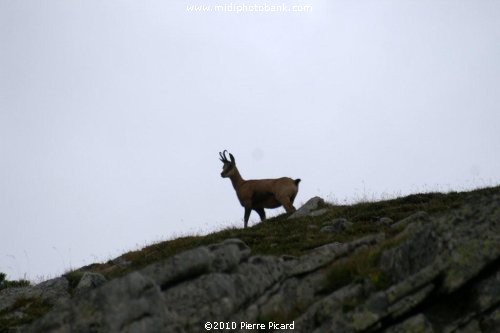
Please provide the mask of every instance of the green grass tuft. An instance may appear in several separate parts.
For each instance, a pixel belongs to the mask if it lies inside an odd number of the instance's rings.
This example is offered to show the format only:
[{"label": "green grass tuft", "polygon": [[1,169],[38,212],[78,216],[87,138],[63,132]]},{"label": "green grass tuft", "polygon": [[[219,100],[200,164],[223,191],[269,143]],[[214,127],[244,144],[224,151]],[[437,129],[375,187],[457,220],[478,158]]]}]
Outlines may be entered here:
[{"label": "green grass tuft", "polygon": [[6,274],[4,273],[0,273],[0,290],[13,287],[23,287],[30,286],[30,282],[27,280],[22,279],[18,280],[14,280],[12,281],[6,280]]}]

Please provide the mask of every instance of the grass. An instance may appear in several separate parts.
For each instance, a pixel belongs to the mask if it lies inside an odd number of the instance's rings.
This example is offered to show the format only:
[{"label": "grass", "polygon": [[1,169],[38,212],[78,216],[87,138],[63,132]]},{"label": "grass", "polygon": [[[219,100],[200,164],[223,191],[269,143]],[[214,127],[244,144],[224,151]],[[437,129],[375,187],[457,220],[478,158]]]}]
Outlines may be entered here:
[{"label": "grass", "polygon": [[[78,272],[91,271],[103,274],[108,279],[115,278],[186,250],[205,245],[220,242],[228,238],[238,238],[244,241],[252,250],[252,254],[273,255],[290,255],[299,256],[318,246],[333,242],[347,242],[371,233],[384,232],[390,238],[396,234],[398,230],[375,223],[380,217],[389,217],[395,221],[400,220],[418,211],[423,210],[430,214],[438,214],[459,206],[471,196],[478,193],[485,194],[498,192],[500,187],[494,187],[469,192],[433,193],[415,194],[400,198],[376,202],[367,202],[351,205],[326,205],[328,213],[317,217],[305,217],[291,220],[287,220],[286,214],[272,218],[247,229],[235,228],[228,228],[203,236],[187,236],[150,245],[140,250],[128,252],[120,257],[130,264],[126,265],[116,265],[112,260],[105,263],[89,265],[69,273],[73,282],[78,280]],[[337,233],[324,233],[319,231],[323,223],[332,219],[341,217],[346,218],[355,224],[352,229]]]},{"label": "grass", "polygon": [[[463,203],[475,200],[475,195],[479,194],[486,195],[500,192],[500,186],[467,192],[437,193],[416,194],[394,199],[376,202],[365,202],[352,205],[324,205],[329,210],[324,215],[287,220],[286,213],[246,229],[228,228],[203,236],[187,236],[150,245],[140,250],[125,253],[120,258],[127,265],[117,264],[114,259],[104,263],[96,263],[68,272],[64,276],[68,279],[71,291],[77,286],[85,270],[100,273],[110,280],[186,250],[223,241],[228,238],[240,238],[252,249],[252,254],[271,255],[289,255],[300,256],[317,247],[331,242],[347,242],[369,234],[385,232],[386,240],[375,246],[360,249],[348,257],[338,260],[327,268],[324,291],[330,292],[353,282],[368,279],[378,289],[385,289],[392,281],[377,268],[381,253],[386,249],[395,246],[405,239],[398,235],[399,230],[375,222],[382,217],[389,217],[396,222],[418,211],[425,211],[432,215],[438,215],[457,207]],[[19,300],[9,308],[0,311],[0,332],[24,325],[45,314],[52,307],[39,299],[27,298]],[[326,233],[318,231],[325,222],[342,217],[354,223],[352,228],[336,233]],[[302,306],[297,305],[290,313],[274,313],[271,318],[259,318],[264,321],[286,322],[300,312]],[[28,286],[29,282],[24,280],[12,281],[5,280],[5,274],[0,273],[0,289],[19,286]],[[345,305],[344,312],[354,307],[354,303]]]},{"label": "grass", "polygon": [[51,305],[38,298],[20,298],[11,306],[1,311],[0,312],[0,332],[12,332],[15,327],[19,327],[28,324],[47,313],[51,309]]},{"label": "grass", "polygon": [[363,248],[346,258],[342,258],[331,265],[328,269],[326,275],[325,292],[331,292],[352,283],[360,282],[365,279],[369,280],[373,284],[377,290],[382,290],[388,288],[392,282],[391,278],[382,272],[379,268],[379,260],[383,251],[398,245],[406,239],[406,236],[394,236],[373,247]]},{"label": "grass", "polygon": [[0,273],[0,290],[7,288],[14,287],[23,287],[31,285],[29,284],[31,283],[27,280],[22,279],[20,280],[15,280],[11,281],[6,279],[6,274],[4,273]]},{"label": "grass", "polygon": [[68,280],[68,284],[71,292],[72,291],[77,287],[77,286],[84,274],[84,272],[80,270],[73,270],[75,271],[70,271],[64,274],[63,276]]}]

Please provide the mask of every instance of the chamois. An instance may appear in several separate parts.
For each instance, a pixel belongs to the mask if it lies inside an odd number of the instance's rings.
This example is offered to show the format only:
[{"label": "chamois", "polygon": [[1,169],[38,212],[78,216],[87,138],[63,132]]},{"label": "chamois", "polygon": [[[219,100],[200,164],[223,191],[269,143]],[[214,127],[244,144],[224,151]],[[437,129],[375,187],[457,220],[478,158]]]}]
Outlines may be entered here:
[{"label": "chamois", "polygon": [[259,214],[261,221],[266,219],[264,208],[275,208],[283,206],[288,214],[296,210],[293,203],[298,191],[298,185],[301,179],[293,179],[286,177],[274,179],[243,180],[236,166],[235,159],[233,155],[229,153],[230,161],[226,156],[227,149],[222,152],[219,152],[221,162],[223,162],[223,169],[221,173],[221,177],[230,179],[235,190],[238,198],[245,210],[244,215],[244,228],[247,228],[249,218],[252,210],[254,210]]}]

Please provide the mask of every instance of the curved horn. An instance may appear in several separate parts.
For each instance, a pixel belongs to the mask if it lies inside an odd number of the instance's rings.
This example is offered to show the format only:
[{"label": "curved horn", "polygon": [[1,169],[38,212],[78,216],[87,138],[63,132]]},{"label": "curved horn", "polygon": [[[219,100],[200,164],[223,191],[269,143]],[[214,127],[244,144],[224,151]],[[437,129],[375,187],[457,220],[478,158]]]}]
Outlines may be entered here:
[{"label": "curved horn", "polygon": [[225,163],[230,161],[227,160],[226,154],[227,150],[222,151],[224,152],[219,152],[221,162]]}]

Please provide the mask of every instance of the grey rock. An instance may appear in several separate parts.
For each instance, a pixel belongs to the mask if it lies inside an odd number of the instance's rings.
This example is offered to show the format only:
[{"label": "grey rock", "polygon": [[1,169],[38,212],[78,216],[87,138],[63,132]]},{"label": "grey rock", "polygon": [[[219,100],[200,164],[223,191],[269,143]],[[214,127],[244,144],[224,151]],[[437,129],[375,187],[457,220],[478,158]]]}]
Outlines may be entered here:
[{"label": "grey rock", "polygon": [[[65,277],[61,277],[45,281],[35,286],[16,288],[9,288],[0,291],[0,331],[13,332],[22,332],[26,330],[26,326],[11,327],[6,331],[5,323],[13,320],[17,320],[22,322],[27,320],[33,316],[31,309],[32,304],[47,304],[56,306],[69,300],[70,296],[68,290],[69,284]],[[24,304],[21,306],[18,304]]]},{"label": "grey rock", "polygon": [[337,228],[334,227],[330,225],[329,225],[322,227],[320,230],[320,232],[325,233],[333,233],[338,232]]},{"label": "grey rock", "polygon": [[434,329],[427,319],[424,314],[419,314],[405,320],[402,323],[392,326],[385,330],[385,333],[398,333],[402,332],[409,333],[433,333]]},{"label": "grey rock", "polygon": [[50,304],[54,304],[62,300],[67,299],[71,296],[68,291],[69,284],[66,278],[62,277],[59,277],[42,282],[34,286],[15,288],[8,288],[0,291],[0,311],[12,306],[18,299],[39,299]]},{"label": "grey rock", "polygon": [[328,209],[324,208],[323,209],[319,209],[311,212],[307,215],[313,217],[314,217],[322,215],[328,212]]},{"label": "grey rock", "polygon": [[295,321],[297,326],[298,332],[313,332],[317,333],[324,332],[354,332],[354,330],[348,328],[349,324],[349,318],[335,314],[343,313],[344,304],[356,304],[362,302],[363,296],[367,291],[366,286],[359,284],[350,284],[327,295],[312,305],[301,315]]},{"label": "grey rock", "polygon": [[84,272],[84,273],[78,284],[75,289],[74,294],[79,294],[87,292],[98,287],[103,284],[107,281],[105,277],[102,274],[90,272]]},{"label": "grey rock", "polygon": [[475,299],[475,308],[481,312],[489,309],[500,303],[500,269],[496,273],[480,281],[473,289],[476,296]]},{"label": "grey rock", "polygon": [[394,281],[400,281],[409,276],[417,272],[424,267],[432,263],[436,256],[438,245],[438,239],[434,229],[434,225],[428,224],[418,230],[400,245],[396,247],[387,250],[382,253],[380,260],[380,267],[385,274],[392,277]]},{"label": "grey rock", "polygon": [[336,242],[324,245],[313,250],[309,253],[300,257],[295,261],[291,263],[285,263],[283,268],[287,271],[288,275],[299,275],[314,271],[324,267],[329,264],[338,259],[348,255],[360,247],[367,245],[373,245],[381,242],[384,238],[384,234],[376,234],[374,235],[368,235],[352,242],[343,244]]},{"label": "grey rock", "polygon": [[[308,216],[315,216],[323,214],[327,212],[327,210],[321,209],[319,214],[318,212],[315,213],[313,212],[318,210],[320,206],[324,205],[325,203],[324,199],[321,198],[316,196],[310,199],[302,206],[287,218],[290,219]],[[310,215],[312,214],[318,214],[316,215]]]},{"label": "grey rock", "polygon": [[383,217],[377,220],[377,224],[382,225],[389,226],[387,225],[392,225],[394,222],[391,218],[387,217]]},{"label": "grey rock", "polygon": [[395,228],[403,228],[407,226],[408,224],[418,222],[427,222],[431,219],[430,218],[429,214],[423,211],[419,211],[415,213],[402,220],[392,224],[391,226]]},{"label": "grey rock", "polygon": [[186,279],[190,279],[208,272],[211,270],[215,255],[206,247],[199,247],[173,256],[161,262],[150,265],[141,271],[141,274],[150,278],[158,285],[164,288],[171,284],[173,284]]},{"label": "grey rock", "polygon": [[419,304],[428,297],[435,288],[434,284],[431,283],[426,285],[421,289],[410,295],[405,295],[405,297],[396,302],[387,307],[388,312],[393,317],[399,317],[408,312]]},{"label": "grey rock", "polygon": [[479,324],[476,320],[472,320],[464,326],[455,330],[455,332],[460,333],[472,333],[481,332],[481,330]]},{"label": "grey rock", "polygon": [[94,290],[75,298],[72,302],[58,305],[44,317],[29,327],[28,332],[142,332],[165,331],[167,320],[172,319],[162,299],[161,292],[157,285],[150,279],[137,272],[133,272],[125,277],[111,281]]},{"label": "grey rock", "polygon": [[250,255],[250,249],[245,243],[238,239],[228,239],[224,241],[224,242],[210,246],[209,248],[215,256],[215,258],[212,264],[212,268],[218,271],[229,271],[234,269],[242,260],[247,259]]},{"label": "grey rock", "polygon": [[326,222],[322,225],[325,225],[319,230],[322,232],[341,232],[343,231],[352,229],[352,228],[354,224],[351,222],[344,218],[337,218],[330,221]]},{"label": "grey rock", "polygon": [[114,265],[124,268],[130,266],[131,262],[127,260],[122,256],[118,257],[111,261]]},{"label": "grey rock", "polygon": [[497,333],[498,331],[498,327],[500,327],[500,306],[497,306],[495,310],[494,310],[489,314],[485,316],[484,317],[481,322],[481,327],[483,332],[486,333]]}]

